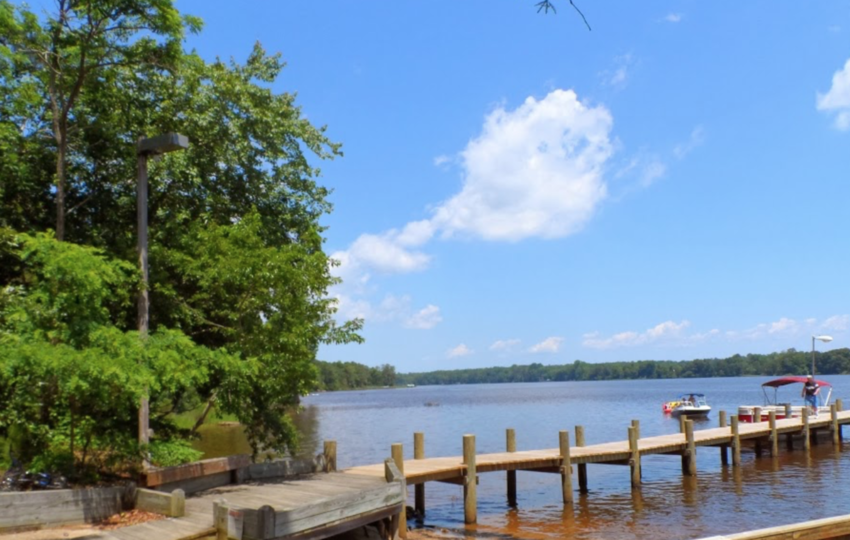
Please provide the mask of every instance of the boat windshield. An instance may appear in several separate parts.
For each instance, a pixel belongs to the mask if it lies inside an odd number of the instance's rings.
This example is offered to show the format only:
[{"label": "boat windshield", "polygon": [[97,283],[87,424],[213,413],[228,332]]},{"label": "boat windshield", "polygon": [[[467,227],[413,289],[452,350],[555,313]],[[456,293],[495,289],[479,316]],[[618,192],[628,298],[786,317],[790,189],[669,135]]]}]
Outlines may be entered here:
[{"label": "boat windshield", "polygon": [[698,393],[688,393],[680,395],[679,401],[695,406],[706,406],[707,404],[704,394]]}]

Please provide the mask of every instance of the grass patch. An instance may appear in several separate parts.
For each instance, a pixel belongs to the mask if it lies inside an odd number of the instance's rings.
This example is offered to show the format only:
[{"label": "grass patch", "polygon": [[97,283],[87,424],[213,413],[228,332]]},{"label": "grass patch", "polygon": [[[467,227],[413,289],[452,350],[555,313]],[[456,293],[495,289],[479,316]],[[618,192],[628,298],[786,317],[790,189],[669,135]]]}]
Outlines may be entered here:
[{"label": "grass patch", "polygon": [[[169,418],[175,423],[178,428],[185,429],[191,429],[202,415],[207,404],[202,404],[194,409],[178,414],[171,415]],[[237,416],[230,414],[220,414],[215,405],[206,417],[205,424],[210,424],[223,421],[232,422],[238,422]]]}]

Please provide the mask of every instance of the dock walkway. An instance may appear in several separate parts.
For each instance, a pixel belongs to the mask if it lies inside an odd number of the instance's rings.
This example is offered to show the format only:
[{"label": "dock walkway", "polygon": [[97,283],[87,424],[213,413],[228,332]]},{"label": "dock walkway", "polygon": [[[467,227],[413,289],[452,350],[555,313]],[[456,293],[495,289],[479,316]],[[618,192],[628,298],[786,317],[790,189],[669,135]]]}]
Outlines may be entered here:
[{"label": "dock walkway", "polygon": [[319,539],[376,521],[389,524],[384,531],[387,536],[406,535],[406,485],[414,485],[416,510],[424,511],[424,484],[433,481],[454,483],[464,487],[464,519],[468,524],[476,521],[476,480],[479,473],[507,471],[509,498],[516,493],[516,470],[559,473],[562,479],[564,503],[573,501],[573,467],[578,468],[579,490],[587,491],[587,464],[605,463],[626,465],[630,468],[632,485],[640,485],[641,457],[649,455],[672,455],[681,457],[683,474],[696,475],[696,448],[701,447],[720,447],[722,463],[727,464],[727,449],[732,451],[732,466],[741,466],[740,451],[746,446],[776,454],[781,437],[790,449],[794,440],[802,440],[806,450],[821,432],[831,433],[833,442],[840,443],[842,426],[850,423],[850,411],[842,411],[840,402],[828,413],[812,418],[805,414],[799,418],[776,419],[772,412],[769,422],[739,423],[735,416],[727,427],[725,413],[720,413],[720,427],[694,431],[692,420],[683,419],[680,433],[641,438],[639,424],[634,420],[628,428],[628,440],[585,445],[583,427],[575,426],[576,446],[570,446],[568,431],[559,432],[559,448],[517,451],[513,429],[507,432],[507,451],[476,455],[473,435],[464,435],[462,456],[424,458],[424,434],[414,434],[414,459],[403,459],[402,444],[393,444],[391,451],[393,457],[385,463],[352,467],[339,472],[320,473],[260,482],[249,482],[218,487],[186,499],[185,516],[120,529],[100,536],[111,540],[181,540],[209,538],[229,532],[227,537],[251,539]]}]

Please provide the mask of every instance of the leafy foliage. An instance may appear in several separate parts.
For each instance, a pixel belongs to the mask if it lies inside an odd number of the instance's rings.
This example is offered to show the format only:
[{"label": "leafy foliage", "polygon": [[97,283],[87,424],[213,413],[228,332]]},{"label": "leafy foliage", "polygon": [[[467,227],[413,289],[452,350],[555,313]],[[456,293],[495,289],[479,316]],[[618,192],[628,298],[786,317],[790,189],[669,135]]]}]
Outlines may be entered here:
[{"label": "leafy foliage", "polygon": [[[500,367],[402,374],[397,377],[402,384],[411,383],[420,385],[435,384],[465,384],[523,382],[649,379],[723,377],[764,375],[775,376],[807,374],[811,364],[811,353],[791,350],[763,355],[756,354],[736,355],[723,359],[700,359],[685,361],[657,361],[651,360],[592,364],[578,360],[571,364],[559,365],[543,365],[538,363]],[[817,372],[821,374],[850,374],[850,349],[844,348],[816,353]]]},{"label": "leafy foliage", "polygon": [[[0,315],[0,337],[4,344],[0,428],[17,432],[31,447],[30,456],[66,453],[80,467],[80,448],[111,448],[100,456],[137,455],[134,409],[142,393],[150,393],[153,444],[190,437],[168,421],[169,415],[207,403],[239,416],[256,450],[286,450],[295,444],[296,432],[285,414],[298,406],[299,397],[319,384],[315,358],[319,344],[359,341],[360,320],[338,323],[326,289],[335,283],[323,245],[321,218],[332,209],[312,160],[341,156],[340,146],[302,116],[294,95],[270,90],[284,67],[279,55],[270,55],[257,43],[245,62],[206,61],[181,49],[182,35],[201,29],[200,20],[178,14],[171,0],[57,0],[54,12],[38,17],[25,6],[0,0],[0,228]],[[133,302],[140,285],[135,268],[136,142],[140,136],[177,131],[190,137],[190,148],[149,164],[151,334],[145,341],[132,331],[137,317]],[[52,389],[33,402],[31,384]],[[90,408],[86,399],[103,399]],[[55,224],[55,238],[47,231]]]},{"label": "leafy foliage", "polygon": [[49,233],[34,236],[17,235],[4,245],[5,256],[18,259],[24,271],[0,296],[0,430],[14,432],[21,441],[23,456],[51,468],[111,469],[133,463],[133,457],[140,455],[135,439],[138,401],[144,395],[151,394],[152,426],[161,439],[153,444],[168,445],[171,438],[179,435],[167,417],[178,408],[183,397],[226,373],[239,372],[239,360],[222,350],[213,350],[197,345],[179,331],[160,329],[143,341],[135,331],[125,332],[112,325],[110,311],[120,310],[134,286],[135,272],[126,262],[111,260],[94,248],[56,241]]}]

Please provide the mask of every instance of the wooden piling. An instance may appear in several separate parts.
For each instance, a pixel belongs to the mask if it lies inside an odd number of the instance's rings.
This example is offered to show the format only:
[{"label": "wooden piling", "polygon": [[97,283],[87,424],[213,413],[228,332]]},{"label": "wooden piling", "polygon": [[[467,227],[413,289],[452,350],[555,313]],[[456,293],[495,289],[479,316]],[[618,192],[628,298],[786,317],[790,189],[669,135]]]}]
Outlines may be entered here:
[{"label": "wooden piling", "polygon": [[[720,446],[720,450],[721,464],[724,466],[728,465],[728,445],[724,444]],[[727,414],[725,410],[721,410],[719,413],[719,428],[727,427]]]},{"label": "wooden piling", "polygon": [[[402,443],[393,443],[391,446],[391,456],[393,461],[401,474],[404,475],[404,468],[403,445]],[[407,527],[406,504],[402,509],[399,518],[399,535],[403,538],[407,538]]]},{"label": "wooden piling", "polygon": [[641,461],[638,443],[639,439],[638,438],[639,428],[633,425],[628,428],[628,437],[630,453],[631,484],[632,488],[639,487],[641,483]]},{"label": "wooden piling", "polygon": [[687,444],[687,452],[688,456],[687,465],[687,474],[690,476],[696,476],[696,447],[694,437],[694,431],[693,420],[687,420],[685,427],[686,431],[685,432]]},{"label": "wooden piling", "polygon": [[[582,493],[588,493],[587,470],[587,465],[582,463],[577,465],[578,475],[579,491]],[[575,436],[576,440],[575,445],[578,447],[585,447],[585,435],[583,426],[576,425],[575,428]]]},{"label": "wooden piling", "polygon": [[839,445],[841,440],[840,435],[840,426],[838,422],[838,410],[836,404],[830,404],[831,423],[831,427],[833,443],[835,445]]},{"label": "wooden piling", "polygon": [[680,433],[684,434],[685,432],[685,426],[687,419],[687,415],[680,415],[679,417],[679,421]]},{"label": "wooden piling", "polygon": [[477,476],[476,459],[475,436],[470,434],[463,435],[463,462],[466,466],[466,475],[464,481],[464,513],[465,523],[470,524],[477,522]]},{"label": "wooden piling", "polygon": [[761,407],[754,407],[753,410],[753,415],[752,422],[755,423],[759,423],[762,421],[761,418],[761,411],[762,411]]},{"label": "wooden piling", "polygon": [[809,423],[809,414],[808,407],[804,406],[802,410],[803,432],[804,449],[808,452],[811,447],[811,440],[810,435],[811,435]]},{"label": "wooden piling", "polygon": [[[425,515],[425,483],[421,483],[414,486],[414,506],[416,518],[420,520],[424,519]],[[424,439],[424,433],[420,432],[414,432],[414,460],[421,460],[425,458]]]},{"label": "wooden piling", "polygon": [[[843,410],[843,402],[840,398],[835,401],[836,408],[838,412],[842,412]],[[839,442],[843,437],[843,425],[839,423],[838,430],[838,436]]]},{"label": "wooden piling", "polygon": [[561,430],[559,433],[559,442],[560,454],[562,462],[561,468],[563,504],[570,504],[573,502],[572,471],[570,452],[569,431]]},{"label": "wooden piling", "polygon": [[786,403],[784,407],[785,414],[784,412],[785,419],[786,418],[792,418],[793,414],[792,413],[792,407],[790,403]]},{"label": "wooden piling", "polygon": [[635,427],[636,438],[640,440],[640,421],[637,419],[632,419],[631,422],[631,426]]},{"label": "wooden piling", "polygon": [[732,465],[736,468],[740,466],[741,462],[739,427],[739,417],[734,414],[731,418],[732,448]]},{"label": "wooden piling", "polygon": [[776,413],[772,409],[769,413],[770,439],[771,445],[771,457],[778,457],[778,435],[776,421]]},{"label": "wooden piling", "polygon": [[[516,470],[509,470],[507,473],[507,494],[508,504],[515,507],[517,504],[517,489],[516,480],[517,482]],[[516,452],[516,441],[515,430],[509,427],[506,431],[506,451],[510,453]]]},{"label": "wooden piling", "polygon": [[325,462],[325,472],[337,472],[337,444],[335,440],[324,441],[323,450],[323,454]]}]

